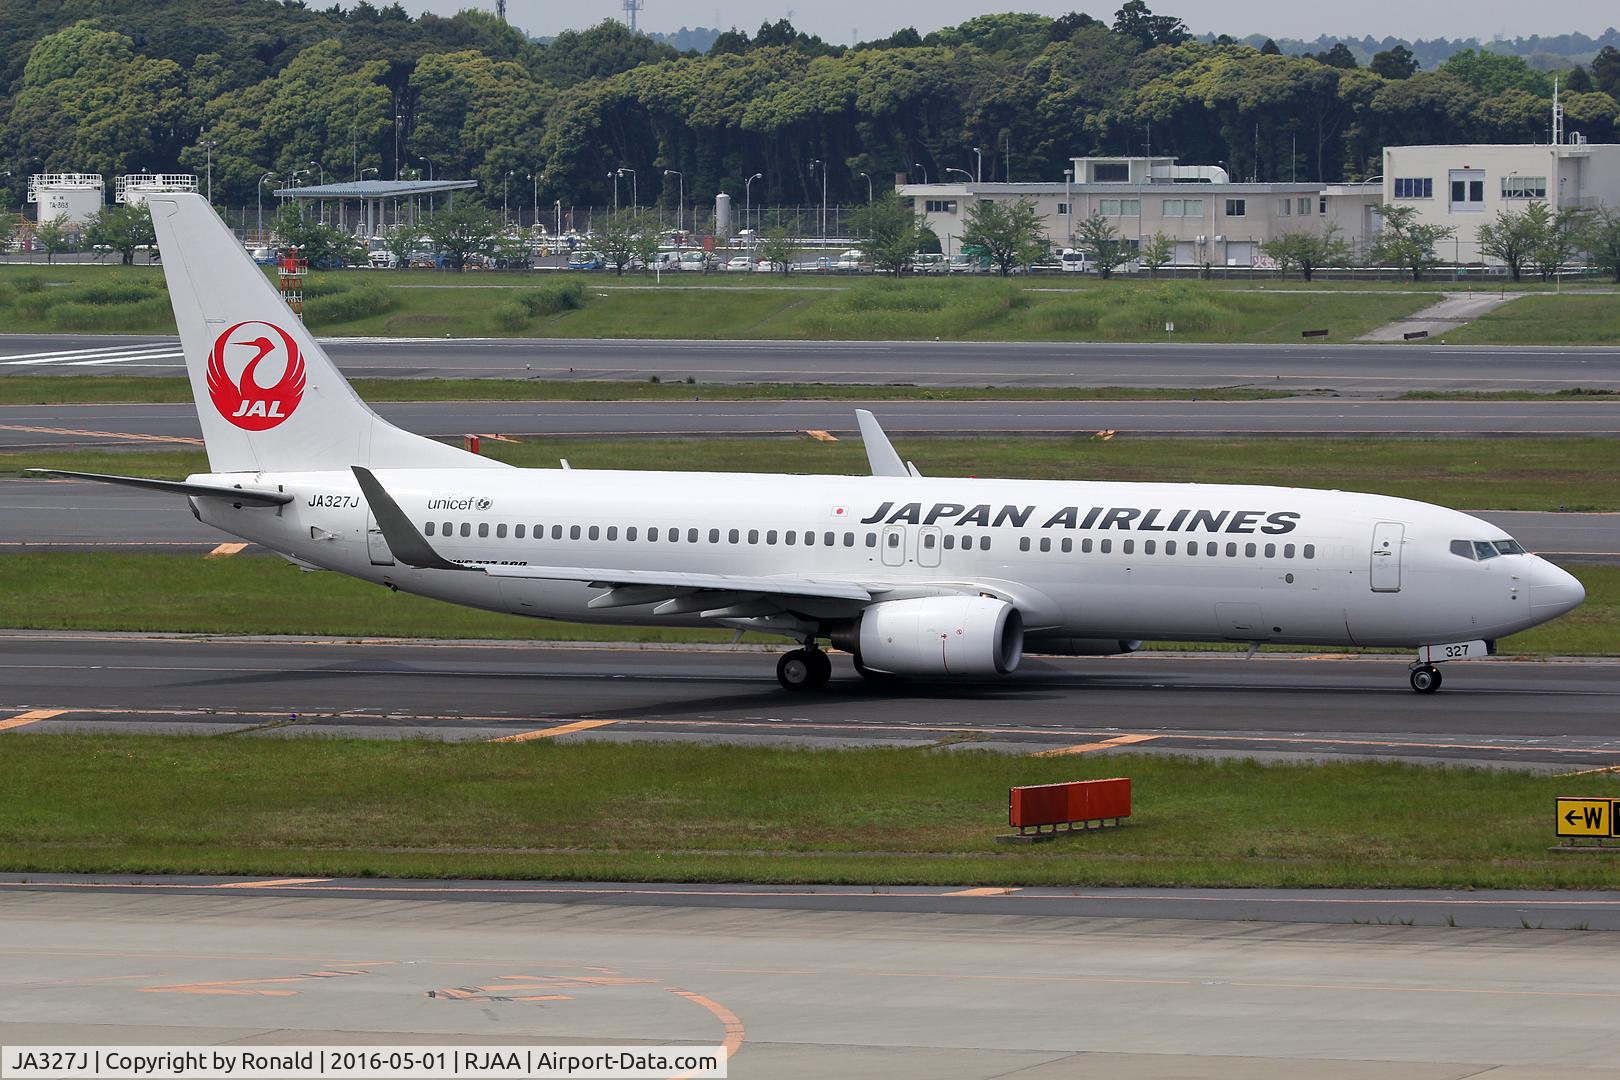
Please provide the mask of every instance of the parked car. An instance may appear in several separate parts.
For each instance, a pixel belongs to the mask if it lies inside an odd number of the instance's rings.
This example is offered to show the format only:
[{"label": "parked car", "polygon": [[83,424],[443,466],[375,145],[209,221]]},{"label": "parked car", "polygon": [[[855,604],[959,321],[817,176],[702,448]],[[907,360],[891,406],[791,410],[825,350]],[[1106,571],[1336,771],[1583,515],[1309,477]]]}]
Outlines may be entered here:
[{"label": "parked car", "polygon": [[777,262],[761,259],[753,265],[753,272],[778,273],[785,271],[783,265]]},{"label": "parked car", "polygon": [[247,248],[255,263],[262,265],[268,265],[274,263],[276,258],[276,253],[274,247],[267,245],[254,245]]},{"label": "parked car", "polygon": [[707,269],[714,269],[718,267],[718,258],[699,250],[697,251],[685,251],[680,254],[680,269],[684,271],[703,271]]},{"label": "parked car", "polygon": [[946,273],[948,269],[948,264],[944,255],[937,253],[918,253],[913,256],[912,263],[912,268],[915,273],[922,274]]},{"label": "parked car", "polygon": [[1084,251],[1073,249],[1064,249],[1060,256],[1060,267],[1063,272],[1084,273],[1091,272],[1093,269]]},{"label": "parked car", "polygon": [[603,256],[597,252],[586,250],[577,250],[570,255],[567,264],[568,270],[600,270],[606,265]]},{"label": "parked car", "polygon": [[746,256],[737,256],[730,259],[725,265],[725,270],[730,271],[751,271],[753,264],[753,260]]},{"label": "parked car", "polygon": [[841,253],[836,262],[836,269],[841,272],[858,272],[869,268],[866,264],[865,253],[858,249],[851,249]]},{"label": "parked car", "polygon": [[949,257],[947,270],[951,273],[976,273],[981,269],[978,257],[964,254],[954,254]]},{"label": "parked car", "polygon": [[649,268],[661,271],[678,271],[682,268],[680,264],[680,253],[672,250],[660,250],[654,256]]}]

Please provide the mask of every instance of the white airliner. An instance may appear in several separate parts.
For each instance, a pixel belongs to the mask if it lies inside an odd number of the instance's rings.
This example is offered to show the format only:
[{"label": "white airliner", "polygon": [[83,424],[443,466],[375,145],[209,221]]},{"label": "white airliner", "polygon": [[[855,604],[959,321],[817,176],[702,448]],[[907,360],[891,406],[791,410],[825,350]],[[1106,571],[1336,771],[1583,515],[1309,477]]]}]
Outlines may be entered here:
[{"label": "white airliner", "polygon": [[1145,639],[1416,648],[1411,688],[1432,693],[1442,681],[1436,662],[1490,655],[1497,639],[1567,613],[1585,598],[1581,583],[1478,518],[1434,505],[1375,495],[1280,487],[1035,481],[921,476],[898,457],[871,414],[859,415],[873,476],[823,476],[519,469],[395,428],[366,407],[202,196],[158,192],[148,197],[211,469],[182,482],[88,476],[187,496],[196,518],[311,569],[333,570],[395,589],[500,612],[597,623],[721,627],[783,635],[801,644],[779,658],[777,677],[787,690],[818,689],[832,673],[822,640],[851,653],[864,676],[997,676],[1015,671],[1025,650],[1070,656],[1130,652]]}]

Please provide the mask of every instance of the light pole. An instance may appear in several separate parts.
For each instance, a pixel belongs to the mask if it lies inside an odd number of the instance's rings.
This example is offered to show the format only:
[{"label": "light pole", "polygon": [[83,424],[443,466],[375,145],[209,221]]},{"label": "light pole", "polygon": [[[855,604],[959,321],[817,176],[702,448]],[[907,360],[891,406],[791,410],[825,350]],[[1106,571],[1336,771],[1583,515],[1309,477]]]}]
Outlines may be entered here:
[{"label": "light pole", "polygon": [[263,238],[262,217],[262,187],[265,182],[276,175],[274,171],[269,171],[262,176],[256,189],[258,203],[257,218],[257,238],[261,243]]},{"label": "light pole", "polygon": [[822,195],[820,215],[820,245],[824,256],[826,247],[826,229],[827,171],[825,162],[820,159],[813,159],[811,165],[812,170],[819,169],[822,179]]},{"label": "light pole", "polygon": [[205,150],[206,158],[207,186],[207,199],[212,205],[212,169],[211,160],[212,150],[218,143],[210,137],[203,140],[201,144]]},{"label": "light pole", "polygon": [[967,170],[953,167],[948,167],[943,171],[946,173],[960,173],[967,182],[972,182],[973,177]]},{"label": "light pole", "polygon": [[400,154],[399,150],[400,136],[400,126],[403,120],[403,115],[396,112],[394,119],[394,153],[395,179],[399,180],[399,168]]},{"label": "light pole", "polygon": [[665,169],[663,176],[676,175],[679,183],[677,231],[684,232],[684,174],[677,170]]},{"label": "light pole", "polygon": [[324,165],[317,161],[311,161],[309,164],[319,170],[320,182],[324,186]]},{"label": "light pole", "polygon": [[503,179],[503,229],[508,223],[508,207],[507,198],[509,181],[514,172],[508,169]]},{"label": "light pole", "polygon": [[432,181],[434,177],[434,166],[430,159],[424,157],[421,161],[423,165],[427,166],[429,173],[429,180]]},{"label": "light pole", "polygon": [[751,205],[751,183],[757,179],[762,179],[762,172],[757,172],[745,180],[745,228],[753,229],[750,219]]},{"label": "light pole", "polygon": [[976,156],[976,168],[975,183],[982,183],[982,148],[975,146],[973,150]]},{"label": "light pole", "polygon": [[868,172],[863,171],[857,174],[866,179],[868,190],[868,203],[870,204],[873,200],[873,190],[871,178]]},{"label": "light pole", "polygon": [[556,224],[556,236],[559,243],[562,233],[561,224],[561,204],[560,199],[555,200]]},{"label": "light pole", "polygon": [[529,178],[533,185],[533,229],[539,230],[538,207],[538,172],[529,174]]},{"label": "light pole", "polygon": [[613,209],[615,214],[617,214],[619,207],[618,185],[619,171],[615,170],[610,170],[607,175],[612,180],[613,186]]},{"label": "light pole", "polygon": [[632,210],[639,208],[639,183],[637,174],[635,169],[620,166],[617,172],[621,175],[627,172],[632,176],[633,185],[632,196]]},{"label": "light pole", "polygon": [[923,182],[925,185],[929,183],[928,174],[926,168],[920,163],[914,163],[914,166],[922,172],[923,178]]}]

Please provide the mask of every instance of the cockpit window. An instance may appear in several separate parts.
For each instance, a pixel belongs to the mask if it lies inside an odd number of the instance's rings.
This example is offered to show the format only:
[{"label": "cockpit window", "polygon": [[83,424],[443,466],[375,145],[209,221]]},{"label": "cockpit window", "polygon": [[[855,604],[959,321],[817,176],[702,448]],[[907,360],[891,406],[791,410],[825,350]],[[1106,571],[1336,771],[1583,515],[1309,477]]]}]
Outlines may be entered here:
[{"label": "cockpit window", "polygon": [[1483,541],[1474,541],[1473,546],[1475,550],[1476,557],[1480,560],[1484,560],[1496,557],[1498,553],[1496,549],[1491,543]]},{"label": "cockpit window", "polygon": [[1450,552],[1455,555],[1471,560],[1475,559],[1473,542],[1465,540],[1452,540],[1450,543]]},{"label": "cockpit window", "polygon": [[1520,555],[1527,554],[1525,550],[1517,541],[1510,539],[1494,541],[1494,546],[1499,553],[1503,555]]}]

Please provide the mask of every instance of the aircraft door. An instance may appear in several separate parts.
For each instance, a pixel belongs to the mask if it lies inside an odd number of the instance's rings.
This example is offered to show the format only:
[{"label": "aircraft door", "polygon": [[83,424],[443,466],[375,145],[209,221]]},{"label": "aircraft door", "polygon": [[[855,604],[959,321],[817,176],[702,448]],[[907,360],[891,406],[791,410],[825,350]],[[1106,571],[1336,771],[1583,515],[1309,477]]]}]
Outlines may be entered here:
[{"label": "aircraft door", "polygon": [[1371,590],[1377,592],[1398,592],[1401,587],[1401,555],[1404,539],[1404,526],[1399,523],[1382,522],[1375,525],[1372,542],[1369,579]]},{"label": "aircraft door", "polygon": [[895,567],[904,566],[906,559],[906,528],[900,525],[889,525],[884,528],[881,539],[881,549],[882,561],[884,565]]},{"label": "aircraft door", "polygon": [[928,567],[936,567],[940,565],[941,559],[941,528],[930,526],[919,529],[917,557],[919,566]]},{"label": "aircraft door", "polygon": [[366,543],[371,564],[375,566],[390,566],[395,564],[394,558],[369,508],[366,513]]}]

